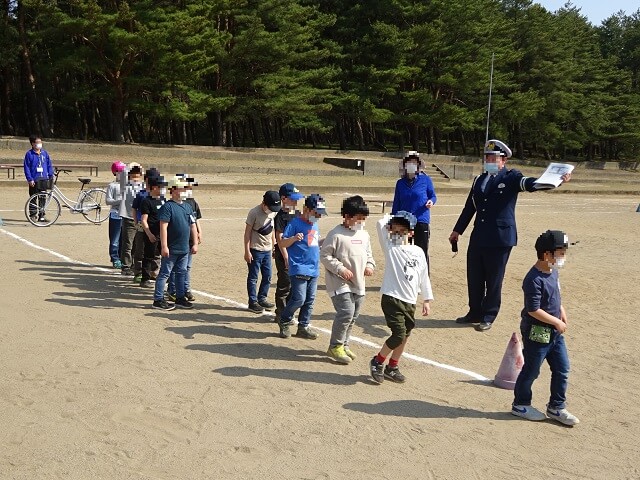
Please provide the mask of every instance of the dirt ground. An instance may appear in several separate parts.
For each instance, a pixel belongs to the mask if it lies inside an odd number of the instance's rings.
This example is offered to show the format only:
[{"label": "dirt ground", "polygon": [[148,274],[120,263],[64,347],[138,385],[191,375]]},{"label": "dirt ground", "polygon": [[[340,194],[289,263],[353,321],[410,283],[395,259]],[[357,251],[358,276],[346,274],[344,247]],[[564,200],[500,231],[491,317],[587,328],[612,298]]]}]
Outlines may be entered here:
[{"label": "dirt ground", "polygon": [[[379,206],[367,222],[378,266],[354,334],[365,341],[352,345],[359,358],[349,366],[335,365],[325,355],[329,337],[324,329],[317,340],[279,339],[271,317],[250,314],[241,307],[246,301],[246,268],[242,258],[241,238],[247,210],[261,201],[261,192],[199,192],[196,196],[203,209],[204,240],[193,266],[193,285],[198,297],[194,311],[159,312],[150,308],[152,295],[110,269],[107,252],[107,225],[94,226],[64,210],[57,224],[48,228],[33,228],[23,216],[26,189],[10,188],[2,192],[0,239],[0,326],[0,478],[7,479],[429,479],[592,479],[640,479],[638,408],[640,389],[638,326],[640,266],[638,198],[626,196],[523,194],[517,207],[520,245],[513,250],[504,285],[502,310],[493,329],[481,334],[452,320],[466,311],[465,251],[470,230],[462,238],[461,253],[453,259],[447,239],[464,202],[465,194],[441,194],[433,211],[431,249],[434,302],[431,316],[420,320],[406,350],[417,356],[477,373],[476,377],[410,359],[401,361],[408,383],[373,385],[368,379],[368,360],[383,341],[388,335],[378,302],[384,262],[375,234]],[[512,394],[477,378],[495,376],[511,333],[517,330],[522,302],[521,280],[535,260],[533,244],[538,234],[549,228],[563,229],[577,245],[570,248],[566,267],[561,271],[563,302],[571,320],[566,336],[572,367],[568,396],[570,409],[582,422],[571,429],[551,422],[530,423],[509,415]],[[334,312],[321,280],[312,324],[329,330]],[[320,221],[321,234],[339,222],[340,199],[358,189],[327,195],[330,216]],[[534,386],[534,405],[543,409],[548,397],[549,373],[545,368]]]}]

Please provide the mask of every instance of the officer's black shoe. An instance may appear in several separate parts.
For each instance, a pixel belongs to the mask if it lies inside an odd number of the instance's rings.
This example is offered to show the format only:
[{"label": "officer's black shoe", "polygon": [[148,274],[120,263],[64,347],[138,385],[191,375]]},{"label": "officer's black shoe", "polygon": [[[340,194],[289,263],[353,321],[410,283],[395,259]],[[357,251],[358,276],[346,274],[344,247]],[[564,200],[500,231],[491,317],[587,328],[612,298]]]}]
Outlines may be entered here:
[{"label": "officer's black shoe", "polygon": [[476,331],[484,332],[492,328],[492,323],[482,322],[480,323],[474,327]]},{"label": "officer's black shoe", "polygon": [[479,323],[480,321],[481,320],[474,319],[469,316],[470,315],[464,315],[466,316],[459,317],[454,321],[457,323],[462,324]]}]

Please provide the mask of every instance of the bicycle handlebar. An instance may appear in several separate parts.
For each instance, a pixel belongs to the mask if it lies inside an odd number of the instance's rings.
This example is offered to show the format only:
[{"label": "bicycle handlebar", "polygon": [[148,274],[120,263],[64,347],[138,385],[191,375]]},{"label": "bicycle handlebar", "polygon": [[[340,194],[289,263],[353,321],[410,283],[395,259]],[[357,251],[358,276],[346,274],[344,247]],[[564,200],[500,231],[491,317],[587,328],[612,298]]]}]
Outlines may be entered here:
[{"label": "bicycle handlebar", "polygon": [[66,169],[60,169],[56,167],[54,167],[54,170],[56,174],[59,174],[61,172],[65,173],[69,173],[73,171],[72,170]]}]

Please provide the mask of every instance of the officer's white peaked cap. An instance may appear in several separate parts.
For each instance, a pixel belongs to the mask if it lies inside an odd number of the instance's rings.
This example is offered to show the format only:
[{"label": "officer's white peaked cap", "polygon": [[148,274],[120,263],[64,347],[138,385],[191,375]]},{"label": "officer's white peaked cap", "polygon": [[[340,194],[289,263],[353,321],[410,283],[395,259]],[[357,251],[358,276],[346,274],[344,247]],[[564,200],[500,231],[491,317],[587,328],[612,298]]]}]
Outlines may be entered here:
[{"label": "officer's white peaked cap", "polygon": [[508,158],[512,157],[512,152],[510,148],[503,142],[497,139],[493,139],[488,141],[485,145],[484,152],[485,155],[490,154],[499,155]]}]

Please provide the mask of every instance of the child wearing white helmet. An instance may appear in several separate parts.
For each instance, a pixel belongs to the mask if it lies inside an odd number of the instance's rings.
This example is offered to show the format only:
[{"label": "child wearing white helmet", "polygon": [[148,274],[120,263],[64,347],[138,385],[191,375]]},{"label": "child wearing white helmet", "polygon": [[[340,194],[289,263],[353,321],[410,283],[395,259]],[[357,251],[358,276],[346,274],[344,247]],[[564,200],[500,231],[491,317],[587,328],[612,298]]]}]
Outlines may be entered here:
[{"label": "child wearing white helmet", "polygon": [[[385,378],[397,383],[403,383],[405,378],[398,368],[399,360],[405,348],[410,333],[415,326],[415,312],[419,291],[423,296],[422,315],[427,316],[430,312],[430,303],[433,297],[426,258],[423,250],[412,242],[414,231],[417,221],[414,215],[405,211],[399,211],[392,215],[386,214],[377,224],[378,236],[385,258],[385,267],[381,289],[382,296],[381,305],[387,325],[391,330],[392,334],[385,342],[378,354],[370,360],[370,374],[375,383],[383,383]],[[390,356],[388,366],[384,366],[385,360]]]}]

